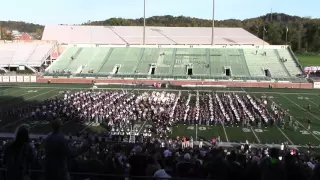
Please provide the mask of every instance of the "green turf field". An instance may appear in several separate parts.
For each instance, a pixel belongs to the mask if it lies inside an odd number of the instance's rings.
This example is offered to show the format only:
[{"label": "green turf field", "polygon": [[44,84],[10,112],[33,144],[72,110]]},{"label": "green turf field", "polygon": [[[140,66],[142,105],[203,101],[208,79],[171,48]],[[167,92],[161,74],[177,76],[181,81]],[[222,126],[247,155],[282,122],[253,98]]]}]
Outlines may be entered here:
[{"label": "green turf field", "polygon": [[296,54],[296,56],[300,62],[303,67],[318,66],[320,66],[320,55],[316,54]]},{"label": "green turf field", "polygon": [[[304,145],[310,142],[314,145],[320,145],[320,111],[319,107],[320,101],[320,90],[314,90],[277,89],[258,89],[236,88],[222,88],[218,89],[209,89],[220,93],[231,91],[236,91],[236,93],[249,93],[250,95],[259,97],[263,96],[267,96],[269,100],[269,105],[273,102],[277,103],[283,108],[289,110],[289,114],[293,116],[299,122],[300,126],[299,130],[295,132],[290,128],[281,129],[274,127],[263,128],[259,129],[255,127],[249,128],[217,126],[190,126],[180,125],[172,129],[172,137],[181,136],[190,136],[205,139],[210,139],[219,135],[224,142],[243,142],[246,140],[260,144],[271,143],[280,143],[286,141],[293,145]],[[77,91],[83,90],[87,87],[78,86],[78,87],[64,85],[64,86],[47,85],[36,87],[37,86],[22,87],[18,86],[14,87],[0,87],[0,106],[2,111],[12,109],[12,107],[17,107],[26,106],[30,104],[36,104],[45,99],[51,98],[55,96],[61,96],[60,92],[64,90]],[[32,133],[45,134],[50,132],[50,125],[46,122],[42,121],[36,122],[24,122],[14,116],[9,117],[0,117],[0,132],[14,132],[14,129],[21,123],[30,123]],[[63,126],[62,131],[65,133],[74,133],[86,129],[90,129],[101,132],[106,129],[102,127],[83,127],[72,121],[68,121]],[[151,125],[149,121],[136,125],[141,133],[146,128]],[[310,131],[306,130],[308,116],[312,121],[312,126]],[[313,107],[310,112],[304,108],[309,104]],[[208,89],[199,89],[207,91]],[[172,91],[180,91],[178,90],[169,90]]]}]

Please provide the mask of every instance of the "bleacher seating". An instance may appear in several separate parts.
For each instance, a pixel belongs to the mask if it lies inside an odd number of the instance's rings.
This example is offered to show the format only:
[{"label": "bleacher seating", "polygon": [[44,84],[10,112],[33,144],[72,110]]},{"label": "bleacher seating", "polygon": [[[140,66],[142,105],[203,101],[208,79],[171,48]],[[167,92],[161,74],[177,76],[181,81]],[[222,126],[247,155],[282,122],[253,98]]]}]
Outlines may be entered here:
[{"label": "bleacher seating", "polygon": [[110,50],[110,48],[104,47],[98,47],[100,48],[96,48],[96,53],[84,64],[84,68],[82,69],[82,73],[85,74],[90,72],[92,73],[96,73],[99,69],[99,68],[104,61],[107,57],[108,53]]},{"label": "bleacher seating", "polygon": [[[264,80],[280,78],[285,79],[289,79],[302,72],[295,63],[288,49],[270,47],[257,50],[253,48],[181,48],[123,47],[70,47],[61,55],[59,59],[46,70],[50,72],[57,70],[59,71],[64,70],[76,75],[84,75],[90,73],[100,76],[106,76],[111,75],[115,77],[131,76],[134,77],[151,75],[151,67],[155,67],[155,71],[152,74],[153,76],[179,78],[213,78],[218,79],[241,78],[247,80],[251,79]],[[188,67],[192,68],[192,75],[188,74]],[[267,69],[271,72],[266,76],[265,70]],[[230,71],[230,75],[225,74],[228,68]],[[287,59],[287,63],[282,61],[282,57]]]},{"label": "bleacher seating", "polygon": [[40,66],[48,55],[49,55],[50,50],[54,49],[54,44],[52,43],[48,43],[42,42],[44,43],[0,43],[0,65],[5,66],[14,66],[23,65]]},{"label": "bleacher seating", "polygon": [[275,50],[273,49],[265,49],[261,50],[249,49],[244,49],[244,54],[247,61],[247,62],[251,76],[265,76],[264,69],[268,69],[271,75],[271,77],[286,77],[290,76],[286,73],[286,70],[281,63],[282,63],[277,55]]},{"label": "bleacher seating", "polygon": [[277,50],[281,59],[282,58],[287,61],[283,63],[285,64],[284,65],[287,69],[291,76],[295,77],[299,74],[301,74],[301,71],[297,64],[288,50],[284,49],[280,49],[278,50]]}]

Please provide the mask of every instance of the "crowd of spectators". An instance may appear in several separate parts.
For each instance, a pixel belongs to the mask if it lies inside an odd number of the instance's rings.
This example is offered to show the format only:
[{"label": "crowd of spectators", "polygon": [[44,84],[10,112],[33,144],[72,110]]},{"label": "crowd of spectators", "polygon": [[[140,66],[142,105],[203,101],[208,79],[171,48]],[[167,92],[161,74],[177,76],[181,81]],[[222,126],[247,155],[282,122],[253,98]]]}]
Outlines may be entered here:
[{"label": "crowd of spectators", "polygon": [[[216,146],[200,148],[196,146],[192,148],[181,148],[181,146],[174,148],[167,143],[164,147],[155,140],[154,142],[146,142],[141,144],[107,143],[103,137],[93,136],[87,133],[83,134],[77,141],[65,137],[60,131],[60,120],[52,120],[52,133],[44,139],[31,140],[29,137],[29,130],[28,125],[22,125],[17,128],[15,140],[9,141],[2,141],[1,149],[2,153],[2,166],[7,170],[1,174],[1,178],[20,180],[28,177],[37,180],[45,179],[49,180],[88,179],[138,179],[145,177],[144,179],[163,179],[178,178],[201,179],[234,180],[234,179],[257,180],[292,180],[296,179],[301,180],[315,180],[320,178],[320,165],[314,157],[284,148],[283,150],[275,148],[269,149],[252,149],[248,146],[230,149]],[[44,174],[34,172],[30,169],[35,170],[44,171]]]}]

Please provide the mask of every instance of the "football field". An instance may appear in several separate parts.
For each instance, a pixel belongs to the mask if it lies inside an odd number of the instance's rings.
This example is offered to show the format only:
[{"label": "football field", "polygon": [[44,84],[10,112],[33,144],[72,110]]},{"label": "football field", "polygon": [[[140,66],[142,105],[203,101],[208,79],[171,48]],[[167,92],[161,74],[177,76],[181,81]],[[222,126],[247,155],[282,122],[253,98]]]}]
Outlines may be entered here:
[{"label": "football field", "polygon": [[[304,145],[309,142],[314,145],[319,146],[320,142],[320,91],[316,90],[279,89],[220,88],[218,89],[198,89],[198,91],[214,91],[218,93],[236,92],[238,94],[249,94],[260,98],[265,96],[268,100],[268,107],[273,103],[277,104],[287,111],[299,124],[299,128],[296,132],[286,124],[284,129],[281,129],[276,126],[272,127],[269,126],[260,128],[254,127],[246,128],[234,126],[235,127],[220,126],[222,125],[213,126],[179,125],[172,128],[172,137],[180,136],[184,136],[207,140],[219,136],[223,142],[245,142],[245,140],[259,144],[278,144],[283,142],[287,142],[292,145]],[[58,85],[36,86],[27,87],[23,86],[14,86],[16,87],[4,86],[0,86],[0,105],[2,113],[15,107],[25,107],[32,104],[38,104],[45,99],[49,99],[57,96],[61,96],[64,90],[73,91],[88,90],[88,88],[63,85]],[[31,128],[31,132],[35,134],[45,134],[49,133],[51,129],[49,123],[45,121],[39,121],[25,122],[14,114],[12,116],[0,116],[0,132],[13,133],[15,128],[20,124],[25,123],[29,123]],[[63,123],[62,131],[67,134],[73,134],[82,130],[105,131],[104,127],[85,127],[76,124],[73,120]],[[140,124],[135,124],[141,133],[146,129],[150,127],[151,122],[143,122]],[[311,131],[307,130],[308,125],[307,121],[308,117],[312,121],[311,126]],[[167,91],[191,91],[182,89],[165,89]],[[150,91],[150,89],[139,89],[139,91]],[[311,106],[310,112],[305,108],[309,105]],[[196,93],[197,90],[193,89],[191,93]],[[120,87],[110,88],[117,89]],[[155,89],[162,91],[163,89]]]}]

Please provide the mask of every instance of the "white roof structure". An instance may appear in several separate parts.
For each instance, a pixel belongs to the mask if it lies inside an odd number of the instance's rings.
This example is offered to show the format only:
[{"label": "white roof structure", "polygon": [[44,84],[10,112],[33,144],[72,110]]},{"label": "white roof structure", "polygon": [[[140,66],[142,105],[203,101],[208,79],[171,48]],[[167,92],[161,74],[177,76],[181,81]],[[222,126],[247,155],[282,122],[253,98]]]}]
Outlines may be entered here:
[{"label": "white roof structure", "polygon": [[[139,45],[143,44],[143,27],[139,26],[86,26],[64,25],[46,25],[44,31],[42,40],[56,40],[61,44],[99,44],[122,45],[128,44],[133,45]],[[156,27],[146,26],[146,45],[177,45],[184,44],[191,45],[211,45],[211,40],[212,28],[208,27]],[[242,28],[224,28],[216,27],[214,33],[214,44],[219,45],[263,45],[261,44],[269,45],[265,42]]]},{"label": "white roof structure", "polygon": [[48,55],[49,51],[53,49],[55,44],[51,42],[43,42],[39,41],[31,42],[23,43],[25,42],[12,42],[14,41],[8,42],[0,41],[0,67],[17,67],[20,65],[39,66],[43,63]]}]

